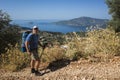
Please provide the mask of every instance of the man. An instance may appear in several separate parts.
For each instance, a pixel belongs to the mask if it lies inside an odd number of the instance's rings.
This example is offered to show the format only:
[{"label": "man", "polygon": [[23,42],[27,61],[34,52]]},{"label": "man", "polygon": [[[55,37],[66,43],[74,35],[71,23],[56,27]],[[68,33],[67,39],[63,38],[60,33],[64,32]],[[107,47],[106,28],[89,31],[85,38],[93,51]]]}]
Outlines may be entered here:
[{"label": "man", "polygon": [[39,41],[38,32],[38,27],[37,26],[33,26],[32,33],[31,33],[27,36],[25,44],[27,52],[31,57],[31,64],[30,62],[31,68],[31,73],[35,73],[35,75],[39,75],[40,73],[38,70],[40,62],[40,59],[38,55],[38,45]]}]

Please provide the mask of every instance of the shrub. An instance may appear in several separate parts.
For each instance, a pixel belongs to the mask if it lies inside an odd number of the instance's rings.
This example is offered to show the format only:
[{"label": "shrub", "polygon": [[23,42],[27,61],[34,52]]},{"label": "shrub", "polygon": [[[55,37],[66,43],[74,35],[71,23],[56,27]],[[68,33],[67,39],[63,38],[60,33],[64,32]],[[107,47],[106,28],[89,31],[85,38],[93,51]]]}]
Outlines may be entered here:
[{"label": "shrub", "polygon": [[30,59],[26,53],[22,53],[19,49],[17,43],[15,47],[14,47],[11,45],[9,45],[9,49],[7,48],[6,47],[7,52],[6,53],[1,55],[0,58],[0,59],[1,63],[0,61],[1,66],[0,67],[14,71],[20,70],[20,69],[24,68],[29,65]]},{"label": "shrub", "polygon": [[15,46],[16,43],[20,41],[20,36],[21,36],[19,32],[20,30],[20,28],[19,27],[14,25],[15,26],[11,26],[1,31],[0,32],[0,43],[1,41],[0,47],[1,45],[0,50],[0,54],[3,53],[7,52],[5,50],[5,48],[9,48],[8,44],[10,44],[14,46]]},{"label": "shrub", "polygon": [[113,31],[111,31],[107,29],[102,29],[104,30],[95,30],[87,33],[89,34],[87,34],[88,36],[87,40],[88,44],[86,46],[86,50],[85,48],[86,53],[96,53],[94,54],[102,53],[112,55],[120,54],[119,51],[120,53],[120,44],[119,46],[120,42],[120,39],[118,35],[118,33],[116,33]]},{"label": "shrub", "polygon": [[[68,49],[66,54],[71,58],[73,59],[75,59],[73,58],[78,59],[82,57],[85,58],[98,56],[99,53],[99,56],[106,58],[107,56],[107,58],[111,56],[120,55],[120,33],[115,33],[115,31],[111,31],[107,29],[99,29],[97,30],[92,30],[87,32],[86,37],[82,38],[84,37],[79,37],[79,35],[77,35],[74,31],[73,35],[74,33],[74,37],[71,40],[68,45],[69,45],[70,49]],[[105,56],[100,56],[103,55]]]},{"label": "shrub", "polygon": [[66,58],[65,54],[65,50],[61,49],[59,46],[55,46],[51,48],[46,48],[42,57],[42,61],[49,62],[55,61]]},{"label": "shrub", "polygon": [[[17,71],[22,69],[28,66],[29,66],[30,61],[30,57],[27,53],[23,53],[21,52],[18,44],[15,45],[15,47],[9,44],[9,48],[6,48],[7,52],[3,54],[0,55],[0,67],[5,69],[13,71]],[[55,61],[60,60],[65,58],[65,54],[63,53],[66,52],[62,49],[57,47],[53,47],[51,48],[47,48],[44,52],[42,56],[41,55],[42,53],[42,48],[39,48],[38,53],[39,51],[39,56],[41,56],[41,60],[41,62],[45,62],[50,63],[53,61]]]}]

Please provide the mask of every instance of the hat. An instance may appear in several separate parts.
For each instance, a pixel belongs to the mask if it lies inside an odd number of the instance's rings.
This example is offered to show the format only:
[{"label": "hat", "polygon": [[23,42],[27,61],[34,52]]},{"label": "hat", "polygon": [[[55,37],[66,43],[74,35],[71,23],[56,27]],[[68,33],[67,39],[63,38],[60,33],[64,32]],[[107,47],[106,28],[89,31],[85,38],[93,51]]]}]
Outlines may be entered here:
[{"label": "hat", "polygon": [[39,28],[37,26],[33,26],[33,30],[35,28]]}]

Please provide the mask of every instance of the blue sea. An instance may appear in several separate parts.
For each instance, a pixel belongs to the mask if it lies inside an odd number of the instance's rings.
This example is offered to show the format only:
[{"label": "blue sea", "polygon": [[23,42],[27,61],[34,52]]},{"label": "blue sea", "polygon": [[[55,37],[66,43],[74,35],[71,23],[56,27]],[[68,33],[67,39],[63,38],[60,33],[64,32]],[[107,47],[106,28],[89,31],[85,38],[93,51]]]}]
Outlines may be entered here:
[{"label": "blue sea", "polygon": [[39,30],[44,31],[57,32],[65,33],[72,32],[85,31],[86,31],[86,27],[79,26],[75,26],[61,25],[54,24],[53,22],[56,22],[60,20],[14,20],[10,23],[12,24],[16,24],[20,26],[25,27],[31,28],[35,25],[39,27]]}]

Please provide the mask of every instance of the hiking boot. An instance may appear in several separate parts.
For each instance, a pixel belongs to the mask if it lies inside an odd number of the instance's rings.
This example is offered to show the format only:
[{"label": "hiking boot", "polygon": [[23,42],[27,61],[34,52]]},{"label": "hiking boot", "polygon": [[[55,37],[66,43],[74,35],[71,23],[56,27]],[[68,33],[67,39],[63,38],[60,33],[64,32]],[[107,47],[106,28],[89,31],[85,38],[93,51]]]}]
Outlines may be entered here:
[{"label": "hiking boot", "polygon": [[35,73],[35,69],[33,67],[31,70],[31,73]]},{"label": "hiking boot", "polygon": [[37,76],[41,76],[42,75],[37,69],[35,72],[36,77]]}]

